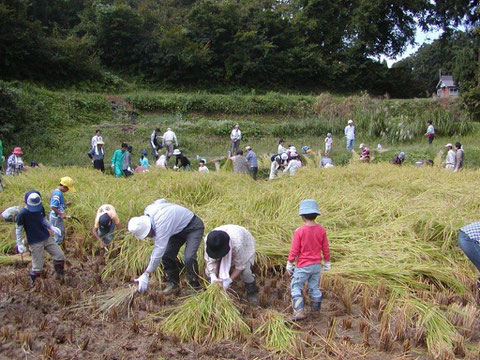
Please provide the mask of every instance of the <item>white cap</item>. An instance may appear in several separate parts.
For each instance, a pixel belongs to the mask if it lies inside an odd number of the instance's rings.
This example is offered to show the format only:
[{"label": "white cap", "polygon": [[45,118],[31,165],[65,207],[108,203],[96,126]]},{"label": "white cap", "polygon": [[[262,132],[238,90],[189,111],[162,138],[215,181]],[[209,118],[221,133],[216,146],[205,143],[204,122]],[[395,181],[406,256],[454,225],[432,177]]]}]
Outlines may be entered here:
[{"label": "white cap", "polygon": [[251,148],[250,146],[246,146],[246,148],[245,148],[247,151],[252,149]]},{"label": "white cap", "polygon": [[452,147],[453,149],[453,145],[451,143],[447,143],[449,144],[445,145],[445,147]]},{"label": "white cap", "polygon": [[132,233],[138,240],[143,240],[150,233],[151,227],[151,222],[149,217],[145,215],[143,215],[143,216],[131,218],[128,223],[128,231]]},{"label": "white cap", "polygon": [[173,155],[180,155],[181,153],[182,152],[178,149],[175,149],[173,153]]},{"label": "white cap", "polygon": [[348,119],[348,124],[353,124],[353,120],[351,118],[349,121]]},{"label": "white cap", "polygon": [[296,152],[296,147],[294,146],[290,146],[289,151],[292,152]]},{"label": "white cap", "polygon": [[361,143],[359,147],[360,149],[364,147],[366,145],[363,143]]},{"label": "white cap", "polygon": [[281,159],[283,160],[287,160],[288,159],[288,155],[286,153],[282,153],[281,155]]}]

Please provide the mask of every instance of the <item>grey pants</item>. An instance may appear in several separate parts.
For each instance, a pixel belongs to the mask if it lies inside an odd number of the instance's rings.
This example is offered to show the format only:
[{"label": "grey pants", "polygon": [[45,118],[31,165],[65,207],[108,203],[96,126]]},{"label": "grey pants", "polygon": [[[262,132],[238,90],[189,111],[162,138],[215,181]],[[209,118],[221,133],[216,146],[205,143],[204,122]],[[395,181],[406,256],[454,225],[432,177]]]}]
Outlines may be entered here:
[{"label": "grey pants", "polygon": [[174,146],[172,141],[165,141],[166,152],[166,156],[167,160],[172,156],[174,150]]},{"label": "grey pants", "polygon": [[236,140],[238,141],[232,141],[232,154],[233,156],[237,155],[237,152],[240,148],[240,140]]},{"label": "grey pants", "polygon": [[177,259],[178,253],[181,247],[185,244],[184,258],[184,262],[187,273],[187,278],[190,284],[194,286],[198,286],[198,271],[197,252],[204,234],[204,225],[201,219],[196,216],[194,216],[190,222],[181,232],[170,237],[164,254],[162,260],[163,268],[168,282],[178,284],[179,280],[179,274],[182,266]]},{"label": "grey pants", "polygon": [[54,217],[51,213],[49,219],[49,220],[52,225],[60,229],[61,233],[61,235],[60,236],[54,235],[54,239],[56,243],[60,245],[63,241],[65,237],[65,232],[64,221],[63,219],[59,217]]},{"label": "grey pants", "polygon": [[44,250],[48,252],[54,261],[64,261],[65,257],[64,253],[54,239],[51,237],[44,241],[31,244],[29,244],[29,248],[31,253],[32,259],[32,272],[36,273],[40,273],[42,271],[44,263]]},{"label": "grey pants", "polygon": [[254,256],[252,256],[249,260],[247,266],[240,275],[241,278],[244,283],[249,284],[255,281],[255,277],[252,272],[252,268],[254,261]]}]

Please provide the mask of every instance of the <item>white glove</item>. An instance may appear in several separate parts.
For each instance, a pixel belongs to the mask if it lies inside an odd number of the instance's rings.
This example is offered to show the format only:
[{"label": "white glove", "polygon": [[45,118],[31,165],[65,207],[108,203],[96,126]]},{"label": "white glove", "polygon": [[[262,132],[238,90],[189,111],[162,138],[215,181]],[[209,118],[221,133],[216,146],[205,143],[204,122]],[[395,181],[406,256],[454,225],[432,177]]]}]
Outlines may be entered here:
[{"label": "white glove", "polygon": [[114,168],[115,165],[112,163],[111,164],[111,168]]},{"label": "white glove", "polygon": [[214,273],[210,274],[210,283],[212,284],[216,282],[217,280],[218,282],[218,279],[216,275],[217,274],[212,274]]},{"label": "white glove", "polygon": [[146,291],[148,286],[149,277],[149,273],[145,272],[138,278],[133,281],[138,282],[138,292],[142,293]]},{"label": "white glove", "polygon": [[328,261],[329,262],[325,262],[323,266],[323,271],[327,271],[331,270],[331,263]]},{"label": "white glove", "polygon": [[57,227],[53,226],[50,228],[54,235],[59,236],[61,236],[61,230]]},{"label": "white glove", "polygon": [[288,261],[287,262],[286,269],[290,276],[292,276],[294,272],[295,266],[292,262]]},{"label": "white glove", "polygon": [[223,280],[223,289],[225,290],[229,289],[228,288],[232,283],[233,282],[231,278],[227,278],[229,279]]},{"label": "white glove", "polygon": [[126,169],[130,172],[132,172],[131,168],[129,167]]},{"label": "white glove", "polygon": [[21,254],[25,253],[27,251],[26,247],[22,244],[20,245],[18,245],[17,248],[18,252]]}]

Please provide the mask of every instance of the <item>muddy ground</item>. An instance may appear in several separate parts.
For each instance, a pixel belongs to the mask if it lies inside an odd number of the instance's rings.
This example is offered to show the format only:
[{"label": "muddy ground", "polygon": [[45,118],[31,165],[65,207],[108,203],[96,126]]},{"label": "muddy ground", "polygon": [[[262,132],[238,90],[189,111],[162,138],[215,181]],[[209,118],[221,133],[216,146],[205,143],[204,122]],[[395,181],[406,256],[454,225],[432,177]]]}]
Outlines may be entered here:
[{"label": "muddy ground", "polygon": [[[106,259],[99,253],[82,262],[72,260],[67,263],[67,279],[63,284],[56,280],[51,262],[47,260],[42,278],[32,287],[27,278],[29,262],[0,267],[0,359],[106,359],[110,360],[131,359],[273,359],[282,358],[385,359],[411,358],[428,359],[425,346],[414,344],[409,340],[397,340],[387,337],[380,338],[379,307],[381,313],[382,301],[373,297],[367,301],[359,295],[352,296],[352,304],[335,295],[331,284],[322,283],[324,297],[321,312],[309,315],[307,319],[296,327],[299,332],[299,350],[293,355],[277,354],[264,350],[260,339],[252,339],[244,343],[226,342],[220,344],[202,345],[190,343],[181,343],[173,336],[168,336],[157,329],[162,317],[150,315],[181,302],[181,297],[192,292],[184,285],[179,293],[164,297],[160,292],[162,284],[152,278],[147,294],[134,296],[129,315],[126,311],[115,311],[95,317],[91,309],[71,310],[72,306],[95,295],[127,285],[117,280],[102,280],[100,275]],[[257,327],[260,313],[267,308],[274,308],[290,316],[288,282],[287,275],[271,274],[258,280],[261,286],[260,307],[251,307],[246,303],[243,285],[239,281],[232,287],[242,298],[238,305],[248,324],[253,328]]]}]

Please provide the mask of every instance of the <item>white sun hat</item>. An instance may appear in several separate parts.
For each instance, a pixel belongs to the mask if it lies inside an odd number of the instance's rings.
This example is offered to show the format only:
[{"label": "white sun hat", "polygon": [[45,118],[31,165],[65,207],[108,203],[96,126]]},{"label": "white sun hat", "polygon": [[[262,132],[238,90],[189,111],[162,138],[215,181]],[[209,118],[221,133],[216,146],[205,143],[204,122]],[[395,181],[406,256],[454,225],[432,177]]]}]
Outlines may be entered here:
[{"label": "white sun hat", "polygon": [[128,223],[128,231],[132,233],[138,240],[143,240],[150,232],[152,225],[151,227],[151,222],[149,217],[145,215],[137,217],[135,217],[131,218]]}]

